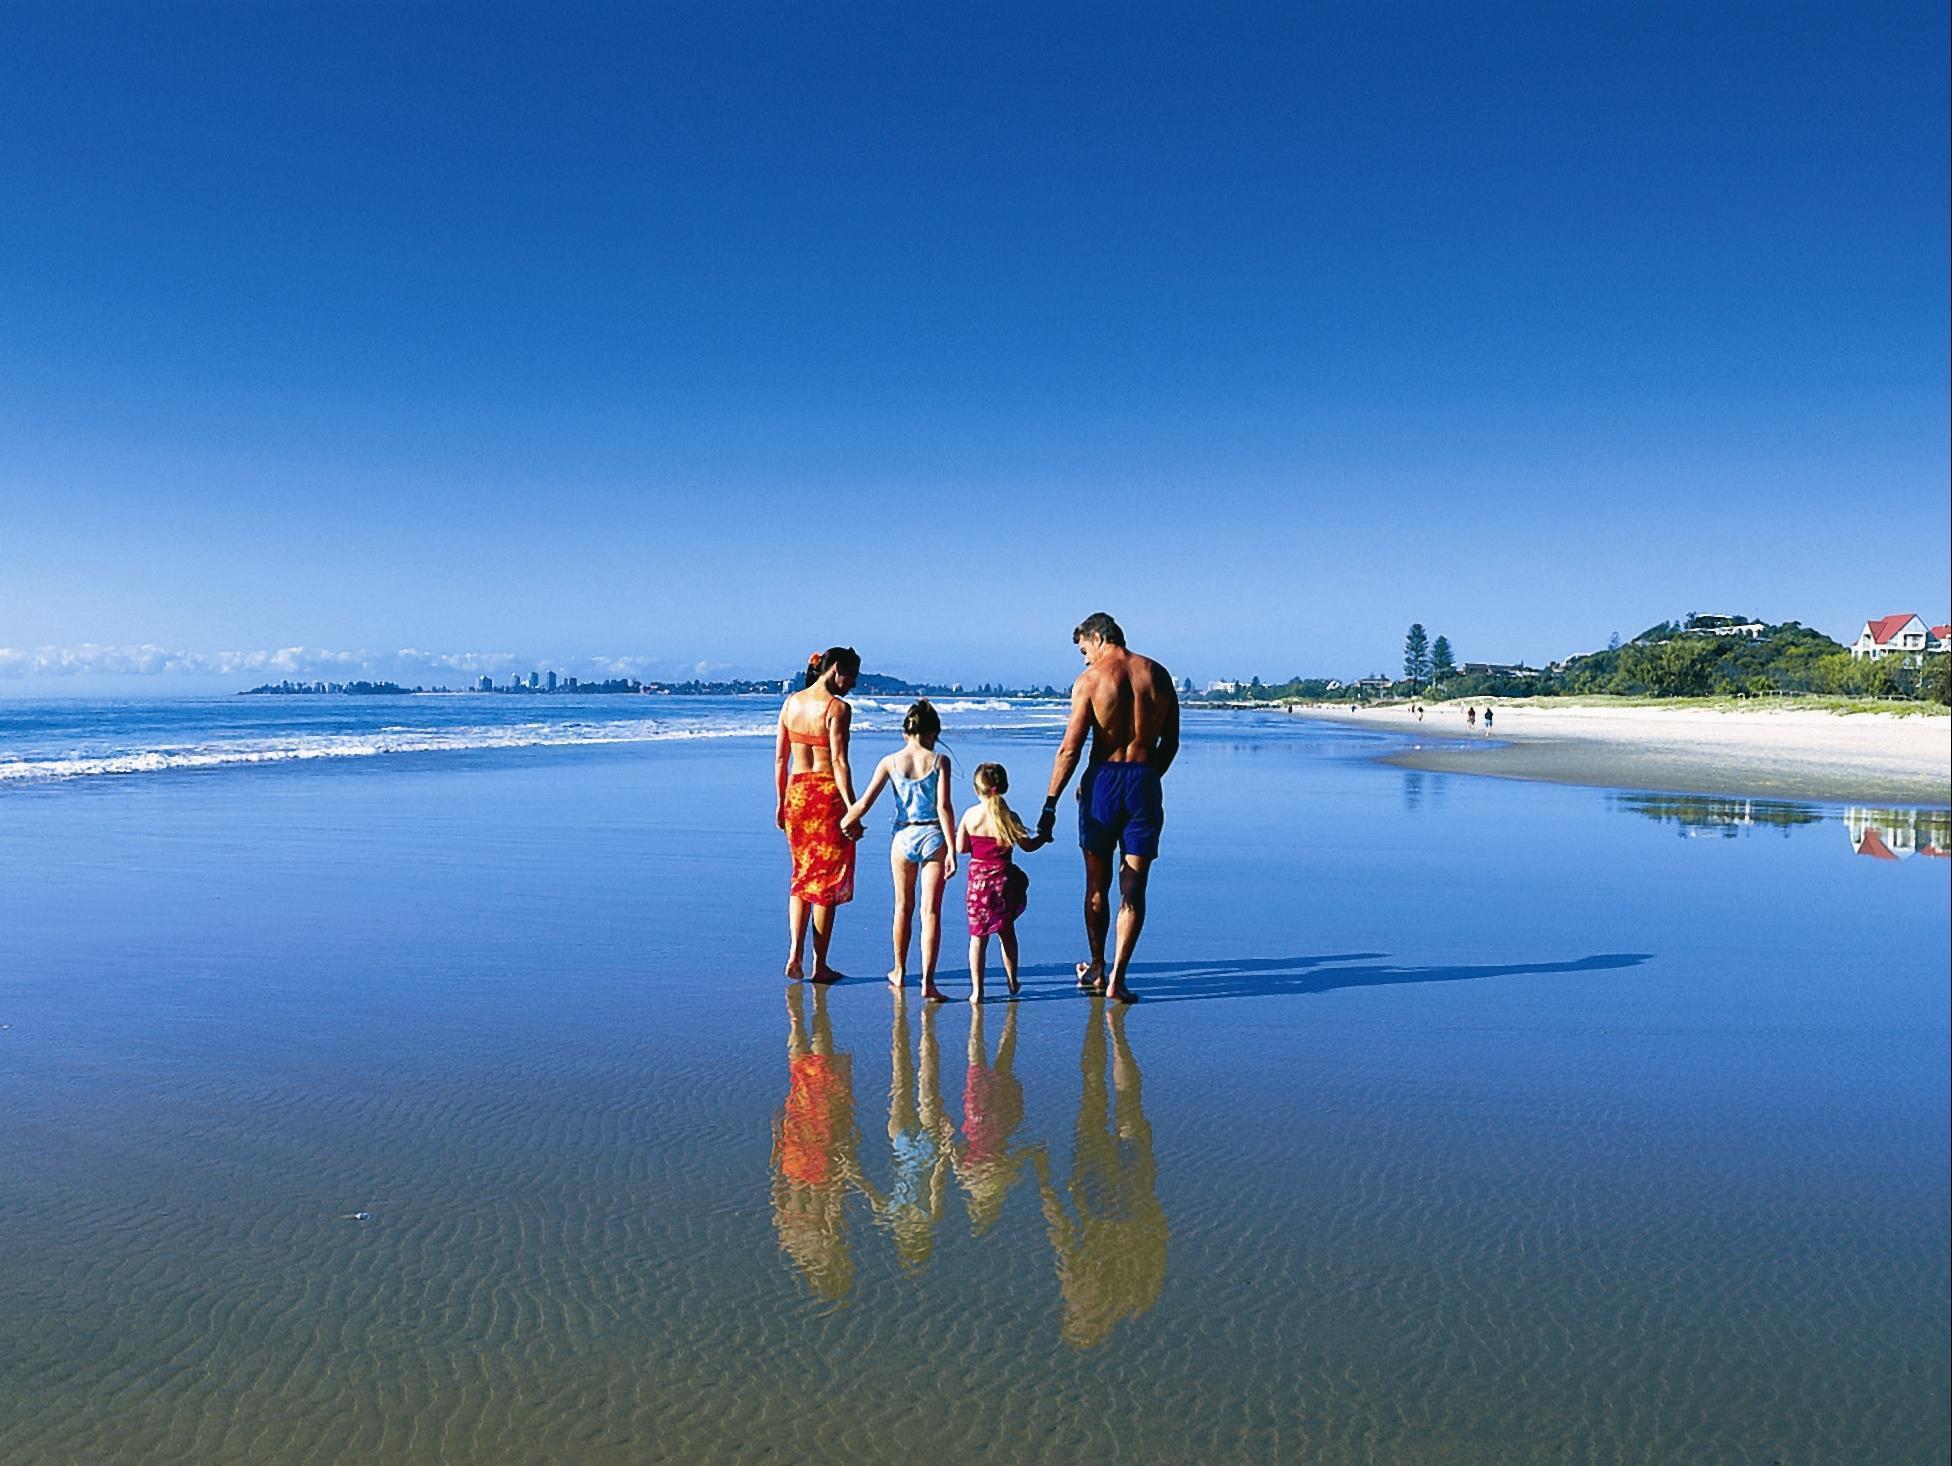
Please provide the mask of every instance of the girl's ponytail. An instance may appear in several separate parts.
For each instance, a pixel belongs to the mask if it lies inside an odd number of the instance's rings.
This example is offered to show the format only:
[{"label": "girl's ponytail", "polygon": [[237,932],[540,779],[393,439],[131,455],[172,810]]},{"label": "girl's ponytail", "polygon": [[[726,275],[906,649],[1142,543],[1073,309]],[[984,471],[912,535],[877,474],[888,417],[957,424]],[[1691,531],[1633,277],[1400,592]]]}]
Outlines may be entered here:
[{"label": "girl's ponytail", "polygon": [[973,785],[989,817],[999,844],[1013,848],[1028,838],[1030,833],[1021,820],[1010,808],[1003,797],[1008,787],[1007,773],[1000,764],[984,762],[973,771]]}]

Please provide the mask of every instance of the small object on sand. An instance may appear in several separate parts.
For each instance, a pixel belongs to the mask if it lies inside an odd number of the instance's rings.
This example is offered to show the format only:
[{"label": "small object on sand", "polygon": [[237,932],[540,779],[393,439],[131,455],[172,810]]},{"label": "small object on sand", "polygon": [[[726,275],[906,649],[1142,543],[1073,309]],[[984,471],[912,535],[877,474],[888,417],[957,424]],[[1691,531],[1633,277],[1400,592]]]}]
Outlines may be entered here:
[{"label": "small object on sand", "polygon": [[363,1223],[371,1219],[372,1213],[366,1209],[348,1214],[343,1214],[342,1219],[347,1219]]}]

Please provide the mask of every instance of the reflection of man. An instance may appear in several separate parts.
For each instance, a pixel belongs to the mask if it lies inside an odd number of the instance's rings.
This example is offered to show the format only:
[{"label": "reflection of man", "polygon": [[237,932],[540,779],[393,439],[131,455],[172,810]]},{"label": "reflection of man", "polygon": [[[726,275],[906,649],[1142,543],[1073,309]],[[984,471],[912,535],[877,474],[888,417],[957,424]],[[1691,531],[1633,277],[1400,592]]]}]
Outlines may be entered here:
[{"label": "reflection of man", "polygon": [[[1057,802],[1079,762],[1088,733],[1091,754],[1079,787],[1079,837],[1086,869],[1085,924],[1091,957],[1077,967],[1079,988],[1104,992],[1120,1002],[1133,1000],[1126,974],[1144,922],[1149,866],[1156,856],[1164,818],[1160,783],[1179,750],[1180,712],[1171,676],[1161,664],[1126,649],[1123,632],[1110,615],[1100,612],[1087,617],[1073,632],[1087,667],[1074,683],[1070,718],[1056,758],[1038,830],[1047,839],[1055,829]],[[1105,962],[1110,883],[1116,868],[1121,894],[1114,956],[1108,977]]]},{"label": "reflection of man", "polygon": [[[1152,1135],[1141,1106],[1139,1069],[1124,1033],[1124,1009],[1092,1002],[1081,1059],[1083,1086],[1068,1193],[1078,1218],[1073,1222],[1050,1176],[1048,1161],[1041,1149],[1033,1154],[1051,1243],[1056,1252],[1063,1303],[1062,1337],[1082,1349],[1103,1342],[1121,1320],[1141,1316],[1156,1303],[1166,1272],[1167,1224],[1157,1194]],[[1105,1074],[1107,1030],[1111,1038],[1113,1103],[1109,1107]]]},{"label": "reflection of man", "polygon": [[813,1022],[809,1033],[804,1014],[802,988],[789,990],[789,1094],[774,1123],[773,1170],[774,1215],[781,1246],[800,1268],[816,1295],[836,1302],[850,1291],[854,1268],[844,1229],[844,1201],[849,1184],[879,1203],[861,1171],[851,1078],[851,1057],[835,1051],[824,989],[815,988]]}]

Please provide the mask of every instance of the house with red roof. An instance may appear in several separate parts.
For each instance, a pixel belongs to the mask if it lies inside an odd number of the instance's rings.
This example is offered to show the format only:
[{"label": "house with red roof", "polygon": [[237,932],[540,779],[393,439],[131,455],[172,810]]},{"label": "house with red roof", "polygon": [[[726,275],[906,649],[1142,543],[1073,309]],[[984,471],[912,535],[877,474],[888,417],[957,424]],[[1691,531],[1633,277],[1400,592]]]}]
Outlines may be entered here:
[{"label": "house with red roof", "polygon": [[1850,650],[1852,658],[1858,659],[1900,655],[1916,666],[1926,653],[1943,653],[1952,639],[1952,625],[1928,626],[1916,613],[1899,613],[1867,621]]}]

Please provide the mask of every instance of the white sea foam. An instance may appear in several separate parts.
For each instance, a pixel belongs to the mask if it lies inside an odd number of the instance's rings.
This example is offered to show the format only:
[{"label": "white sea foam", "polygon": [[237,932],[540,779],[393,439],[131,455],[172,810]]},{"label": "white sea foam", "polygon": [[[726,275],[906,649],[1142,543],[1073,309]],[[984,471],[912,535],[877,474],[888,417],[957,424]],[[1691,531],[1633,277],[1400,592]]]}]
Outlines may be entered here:
[{"label": "white sea foam", "polygon": [[97,753],[77,753],[58,757],[0,758],[0,784],[337,759],[358,759],[400,754],[630,744],[764,735],[771,732],[771,722],[714,723],[689,726],[652,719],[634,719],[605,723],[540,723],[442,728],[391,727],[357,732],[220,740]]}]

